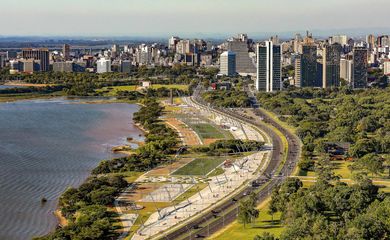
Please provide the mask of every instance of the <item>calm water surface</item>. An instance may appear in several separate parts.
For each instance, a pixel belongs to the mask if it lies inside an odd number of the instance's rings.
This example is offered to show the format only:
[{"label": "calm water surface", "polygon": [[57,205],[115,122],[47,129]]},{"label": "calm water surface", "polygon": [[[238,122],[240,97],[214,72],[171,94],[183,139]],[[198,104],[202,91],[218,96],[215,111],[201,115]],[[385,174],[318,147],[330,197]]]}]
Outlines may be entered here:
[{"label": "calm water surface", "polygon": [[[132,114],[138,110],[138,105],[124,104],[78,104],[79,100],[54,99],[56,100],[44,100],[24,101],[0,104],[0,240],[23,240],[48,233],[54,229],[57,223],[53,213],[56,208],[58,196],[68,187],[80,185],[88,176],[90,172],[101,160],[113,157],[109,150],[112,146],[124,143],[127,137],[132,137],[139,140],[141,132],[132,125]],[[48,202],[42,206],[41,201],[42,197],[48,198]]]}]

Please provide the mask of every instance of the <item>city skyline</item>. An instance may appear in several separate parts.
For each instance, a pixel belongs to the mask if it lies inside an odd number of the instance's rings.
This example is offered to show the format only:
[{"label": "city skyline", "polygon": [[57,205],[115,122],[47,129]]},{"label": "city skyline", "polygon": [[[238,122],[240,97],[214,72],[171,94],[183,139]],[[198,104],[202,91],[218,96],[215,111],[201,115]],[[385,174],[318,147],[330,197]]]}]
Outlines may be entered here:
[{"label": "city skyline", "polygon": [[385,0],[374,0],[375,4],[370,5],[370,12],[375,12],[375,17],[370,17],[367,13],[366,2],[362,0],[347,0],[340,2],[335,0],[310,2],[306,0],[293,1],[281,0],[276,3],[272,1],[264,1],[245,0],[239,2],[231,0],[216,0],[210,1],[202,0],[182,2],[178,0],[154,0],[134,1],[116,0],[115,3],[103,0],[63,1],[38,0],[33,2],[24,0],[17,1],[7,1],[1,4],[5,10],[0,17],[0,36],[127,36],[150,37],[165,37],[169,35],[224,37],[236,33],[245,32],[255,37],[272,33],[279,33],[287,35],[291,33],[311,29],[317,35],[337,34],[341,33],[361,35],[371,32],[388,31],[386,9],[390,8],[390,2]]}]

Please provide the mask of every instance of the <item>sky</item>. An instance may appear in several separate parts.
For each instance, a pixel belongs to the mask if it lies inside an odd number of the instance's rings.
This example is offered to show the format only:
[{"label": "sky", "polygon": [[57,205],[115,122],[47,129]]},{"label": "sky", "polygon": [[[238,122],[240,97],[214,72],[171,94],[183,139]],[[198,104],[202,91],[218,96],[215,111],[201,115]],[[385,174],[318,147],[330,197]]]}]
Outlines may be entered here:
[{"label": "sky", "polygon": [[338,34],[347,29],[358,32],[372,29],[389,30],[390,15],[389,17],[390,0],[227,0],[0,0],[0,36],[126,36],[147,37],[164,37],[172,35],[185,35],[190,36],[203,35],[214,36],[241,33],[278,33],[311,30],[321,32],[331,32]]}]

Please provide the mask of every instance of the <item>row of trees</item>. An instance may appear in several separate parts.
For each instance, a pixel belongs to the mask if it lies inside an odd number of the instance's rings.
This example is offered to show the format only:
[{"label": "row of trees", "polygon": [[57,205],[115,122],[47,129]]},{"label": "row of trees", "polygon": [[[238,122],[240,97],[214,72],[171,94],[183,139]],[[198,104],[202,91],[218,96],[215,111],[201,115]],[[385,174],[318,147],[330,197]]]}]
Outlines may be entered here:
[{"label": "row of trees", "polygon": [[207,146],[203,146],[195,148],[194,147],[194,151],[206,153],[209,155],[214,155],[214,156],[218,155],[229,154],[244,152],[258,151],[259,150],[264,146],[264,142],[257,141],[251,140],[232,139],[228,140],[219,140]]},{"label": "row of trees", "polygon": [[250,100],[246,92],[236,89],[238,88],[234,88],[230,90],[219,90],[209,91],[202,94],[202,98],[207,102],[219,107],[233,108],[242,107],[249,107],[251,104]]},{"label": "row of trees", "polygon": [[144,128],[148,132],[145,136],[145,144],[136,150],[135,154],[128,157],[120,158],[101,162],[98,167],[93,170],[93,174],[99,174],[115,172],[134,171],[144,171],[149,170],[161,164],[165,163],[170,159],[169,154],[175,153],[177,144],[179,143],[177,133],[173,130],[161,122],[160,117],[163,113],[163,107],[160,106],[156,99],[152,98],[145,98],[142,102],[142,106],[138,112],[134,114],[133,120]]},{"label": "row of trees", "polygon": [[116,237],[118,234],[118,228],[114,224],[117,220],[117,215],[107,209],[107,205],[113,203],[114,199],[128,184],[124,179],[123,176],[97,177],[99,176],[92,176],[78,188],[70,188],[59,198],[59,205],[62,215],[68,220],[68,225],[62,228],[58,228],[55,232],[47,236],[35,238],[37,240],[55,240],[59,239],[64,240],[81,239],[79,240],[100,239],[108,239]]}]

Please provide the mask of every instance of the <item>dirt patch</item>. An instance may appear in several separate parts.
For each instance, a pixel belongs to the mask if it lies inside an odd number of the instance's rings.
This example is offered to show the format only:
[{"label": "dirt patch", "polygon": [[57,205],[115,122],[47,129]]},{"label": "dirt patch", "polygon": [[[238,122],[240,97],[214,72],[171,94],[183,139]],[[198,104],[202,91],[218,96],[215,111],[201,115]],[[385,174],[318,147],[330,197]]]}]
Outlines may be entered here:
[{"label": "dirt patch", "polygon": [[175,171],[183,166],[187,164],[193,160],[193,158],[179,158],[178,160],[171,164],[170,165],[162,166],[156,168],[147,173],[146,176],[166,176]]},{"label": "dirt patch", "polygon": [[179,132],[180,137],[181,137],[184,144],[190,146],[194,146],[201,145],[202,143],[196,133],[190,128],[182,122],[175,118],[168,118],[166,119],[165,119],[168,125],[172,127],[177,131]]}]

